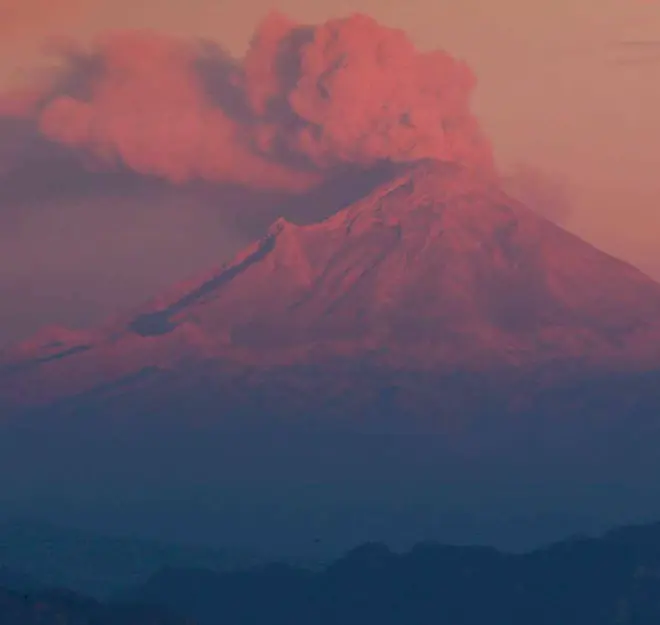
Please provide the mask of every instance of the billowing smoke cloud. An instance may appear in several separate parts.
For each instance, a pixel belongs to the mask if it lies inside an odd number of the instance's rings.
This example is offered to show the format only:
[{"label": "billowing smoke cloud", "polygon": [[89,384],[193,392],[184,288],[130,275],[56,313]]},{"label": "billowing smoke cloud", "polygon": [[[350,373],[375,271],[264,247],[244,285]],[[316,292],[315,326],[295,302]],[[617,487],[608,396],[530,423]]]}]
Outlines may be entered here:
[{"label": "billowing smoke cloud", "polygon": [[63,92],[46,99],[41,108],[39,122],[42,132],[51,139],[76,149],[93,159],[97,165],[115,167],[120,165],[142,174],[161,177],[177,183],[200,179],[259,186],[296,188],[304,182],[298,174],[275,162],[270,162],[257,156],[246,146],[239,127],[221,106],[213,102],[204,84],[201,67],[211,61],[221,80],[227,76],[230,61],[218,53],[210,56],[216,49],[186,42],[155,33],[130,32],[105,35],[94,54],[69,58],[69,73],[61,77],[58,86]]},{"label": "billowing smoke cloud", "polygon": [[357,15],[347,19],[333,20],[316,27],[300,27],[277,15],[271,15],[258,29],[244,63],[243,86],[252,112],[256,117],[261,148],[271,153],[288,153],[293,157],[302,156],[321,169],[345,165],[371,167],[381,162],[408,162],[429,158],[460,162],[479,167],[491,165],[490,151],[469,108],[469,99],[476,80],[468,67],[442,51],[419,53],[402,31],[383,27],[367,16]]},{"label": "billowing smoke cloud", "polygon": [[511,172],[501,176],[501,184],[510,195],[553,222],[558,223],[564,223],[574,211],[573,198],[568,183],[559,178],[554,177],[531,165],[519,165]]},{"label": "billowing smoke cloud", "polygon": [[467,67],[444,52],[419,53],[400,31],[383,28],[368,17],[356,16],[315,26],[302,26],[274,13],[261,24],[244,59],[232,59],[216,42],[184,40],[149,31],[106,33],[87,49],[59,39],[49,71],[29,90],[0,97],[0,298],[5,304],[0,317],[0,346],[52,322],[82,326],[139,302],[168,285],[225,260],[264,231],[280,215],[300,223],[320,220],[367,192],[399,165],[430,158],[461,162],[470,167],[492,170],[491,151],[468,107],[474,79]]},{"label": "billowing smoke cloud", "polygon": [[274,13],[259,26],[244,60],[237,63],[212,42],[186,41],[150,32],[124,32],[102,36],[91,52],[68,52],[66,68],[40,103],[38,121],[44,135],[83,154],[104,167],[122,167],[179,183],[197,179],[299,191],[313,186],[339,172],[357,168],[370,169],[390,163],[405,163],[430,158],[458,162],[484,170],[492,167],[491,150],[468,106],[475,80],[468,67],[443,51],[420,53],[401,31],[382,27],[369,17],[359,15],[304,27]]}]

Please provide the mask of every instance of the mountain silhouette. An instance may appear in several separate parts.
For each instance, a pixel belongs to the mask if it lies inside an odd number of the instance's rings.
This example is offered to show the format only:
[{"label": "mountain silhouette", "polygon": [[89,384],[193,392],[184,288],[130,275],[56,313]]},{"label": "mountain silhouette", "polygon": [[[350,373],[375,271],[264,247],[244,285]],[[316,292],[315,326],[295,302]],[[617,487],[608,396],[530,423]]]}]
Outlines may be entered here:
[{"label": "mountain silhouette", "polygon": [[318,623],[324,625],[350,623],[354,625],[412,623],[418,624],[447,623],[478,625],[500,624],[579,625],[586,623],[644,625],[657,623],[660,616],[658,568],[660,564],[660,527],[656,525],[622,528],[598,538],[577,536],[524,554],[512,554],[485,547],[423,543],[399,554],[381,543],[365,543],[317,571],[275,564],[246,571],[222,574],[199,570],[166,569],[153,576],[147,583],[127,593],[127,598],[164,605],[194,618],[202,625],[213,625],[219,622],[259,625]]},{"label": "mountain silhouette", "polygon": [[0,588],[0,621],[4,625],[195,625],[193,621],[169,615],[165,610],[137,605],[106,605],[84,596],[64,590],[46,590],[24,594]]},{"label": "mountain silhouette", "polygon": [[47,588],[66,588],[72,591],[102,599],[124,587],[142,582],[157,570],[166,566],[203,567],[212,570],[226,570],[242,568],[264,560],[251,554],[193,546],[172,544],[135,538],[106,536],[28,519],[13,519],[0,522],[0,587],[13,590],[26,591]]}]

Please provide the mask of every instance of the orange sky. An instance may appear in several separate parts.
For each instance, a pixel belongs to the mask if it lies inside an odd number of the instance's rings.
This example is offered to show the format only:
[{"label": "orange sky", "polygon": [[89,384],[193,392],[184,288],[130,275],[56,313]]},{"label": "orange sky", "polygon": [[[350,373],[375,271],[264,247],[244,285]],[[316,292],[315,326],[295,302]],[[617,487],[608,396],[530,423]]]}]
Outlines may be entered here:
[{"label": "orange sky", "polygon": [[611,43],[621,39],[660,39],[660,0],[425,0],[142,0],[84,0],[84,6],[74,6],[67,0],[0,0],[0,16],[9,14],[14,22],[13,33],[0,32],[0,47],[5,66],[0,68],[4,80],[29,64],[35,45],[50,31],[86,36],[105,27],[149,27],[222,39],[236,54],[244,50],[255,23],[272,5],[304,21],[317,21],[354,11],[368,12],[384,23],[406,29],[421,48],[440,46],[469,61],[480,79],[474,107],[495,144],[501,165],[528,161],[568,180],[579,201],[579,207],[568,226],[604,249],[627,258],[660,278],[660,176],[660,60],[621,65],[613,61],[617,54]]}]

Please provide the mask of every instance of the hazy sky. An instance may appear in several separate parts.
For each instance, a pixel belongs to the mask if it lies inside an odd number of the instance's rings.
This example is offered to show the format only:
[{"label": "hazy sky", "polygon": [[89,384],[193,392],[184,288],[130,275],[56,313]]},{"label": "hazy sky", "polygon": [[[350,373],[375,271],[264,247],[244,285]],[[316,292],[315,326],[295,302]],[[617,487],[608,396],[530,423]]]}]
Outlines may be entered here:
[{"label": "hazy sky", "polygon": [[35,64],[35,49],[48,37],[59,33],[83,38],[106,28],[143,27],[218,39],[238,55],[245,49],[256,22],[273,6],[303,21],[315,22],[356,11],[367,12],[385,24],[404,28],[421,48],[441,47],[469,62],[480,80],[473,106],[494,143],[500,164],[505,167],[520,162],[531,163],[567,182],[578,205],[567,226],[605,250],[626,258],[660,279],[660,176],[660,45],[656,62],[652,46],[626,50],[615,45],[618,40],[660,40],[660,0],[425,0],[231,0],[0,0],[0,76],[6,85]]}]

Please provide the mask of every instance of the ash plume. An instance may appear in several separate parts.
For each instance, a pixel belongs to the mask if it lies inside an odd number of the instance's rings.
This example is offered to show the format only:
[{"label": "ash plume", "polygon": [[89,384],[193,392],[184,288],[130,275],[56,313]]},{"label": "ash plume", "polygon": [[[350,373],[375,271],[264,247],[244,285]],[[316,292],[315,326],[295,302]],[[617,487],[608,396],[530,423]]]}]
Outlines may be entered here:
[{"label": "ash plume", "polygon": [[383,162],[409,162],[426,159],[446,160],[481,167],[491,165],[491,153],[469,108],[469,99],[476,80],[469,68],[443,51],[418,52],[403,31],[383,27],[369,17],[358,14],[346,19],[332,20],[315,27],[299,26],[278,15],[271,15],[258,28],[243,65],[243,88],[256,123],[259,147],[267,153],[288,154],[292,158],[302,158],[322,170],[345,165],[369,168]]},{"label": "ash plume", "polygon": [[[382,27],[369,17],[356,15],[315,26],[299,24],[273,13],[259,25],[244,59],[232,58],[218,42],[184,39],[152,31],[107,32],[87,47],[61,38],[48,40],[49,67],[19,92],[0,94],[0,267],[0,294],[7,310],[0,317],[0,344],[52,322],[86,326],[119,308],[138,303],[148,294],[226,260],[261,234],[280,216],[302,224],[319,221],[364,195],[399,168],[421,159],[452,160],[489,173],[493,168],[491,150],[468,106],[475,79],[466,65],[442,51],[419,53],[401,31]],[[33,310],[30,318],[18,311]]]},{"label": "ash plume", "polygon": [[250,150],[240,132],[241,128],[206,87],[202,71],[204,65],[211,66],[221,81],[227,75],[231,61],[214,47],[185,41],[153,32],[119,32],[106,35],[97,42],[96,50],[89,55],[70,56],[68,66],[71,71],[63,74],[55,84],[55,93],[46,97],[40,108],[38,122],[42,133],[51,140],[75,149],[88,158],[98,167],[123,167],[141,174],[154,176],[178,183],[201,179],[263,187],[299,189],[305,177],[276,162],[263,159]]},{"label": "ash plume", "polygon": [[333,20],[317,26],[300,25],[278,14],[272,14],[259,25],[244,60],[233,59],[214,42],[185,40],[149,31],[107,33],[90,49],[64,52],[64,69],[52,80],[37,107],[36,122],[43,136],[75,151],[96,167],[121,168],[179,183],[202,180],[301,192],[349,170],[366,170],[430,158],[461,163],[484,170],[492,170],[492,152],[468,106],[475,79],[469,68],[443,51],[419,52],[402,31],[383,27],[364,14]]}]

